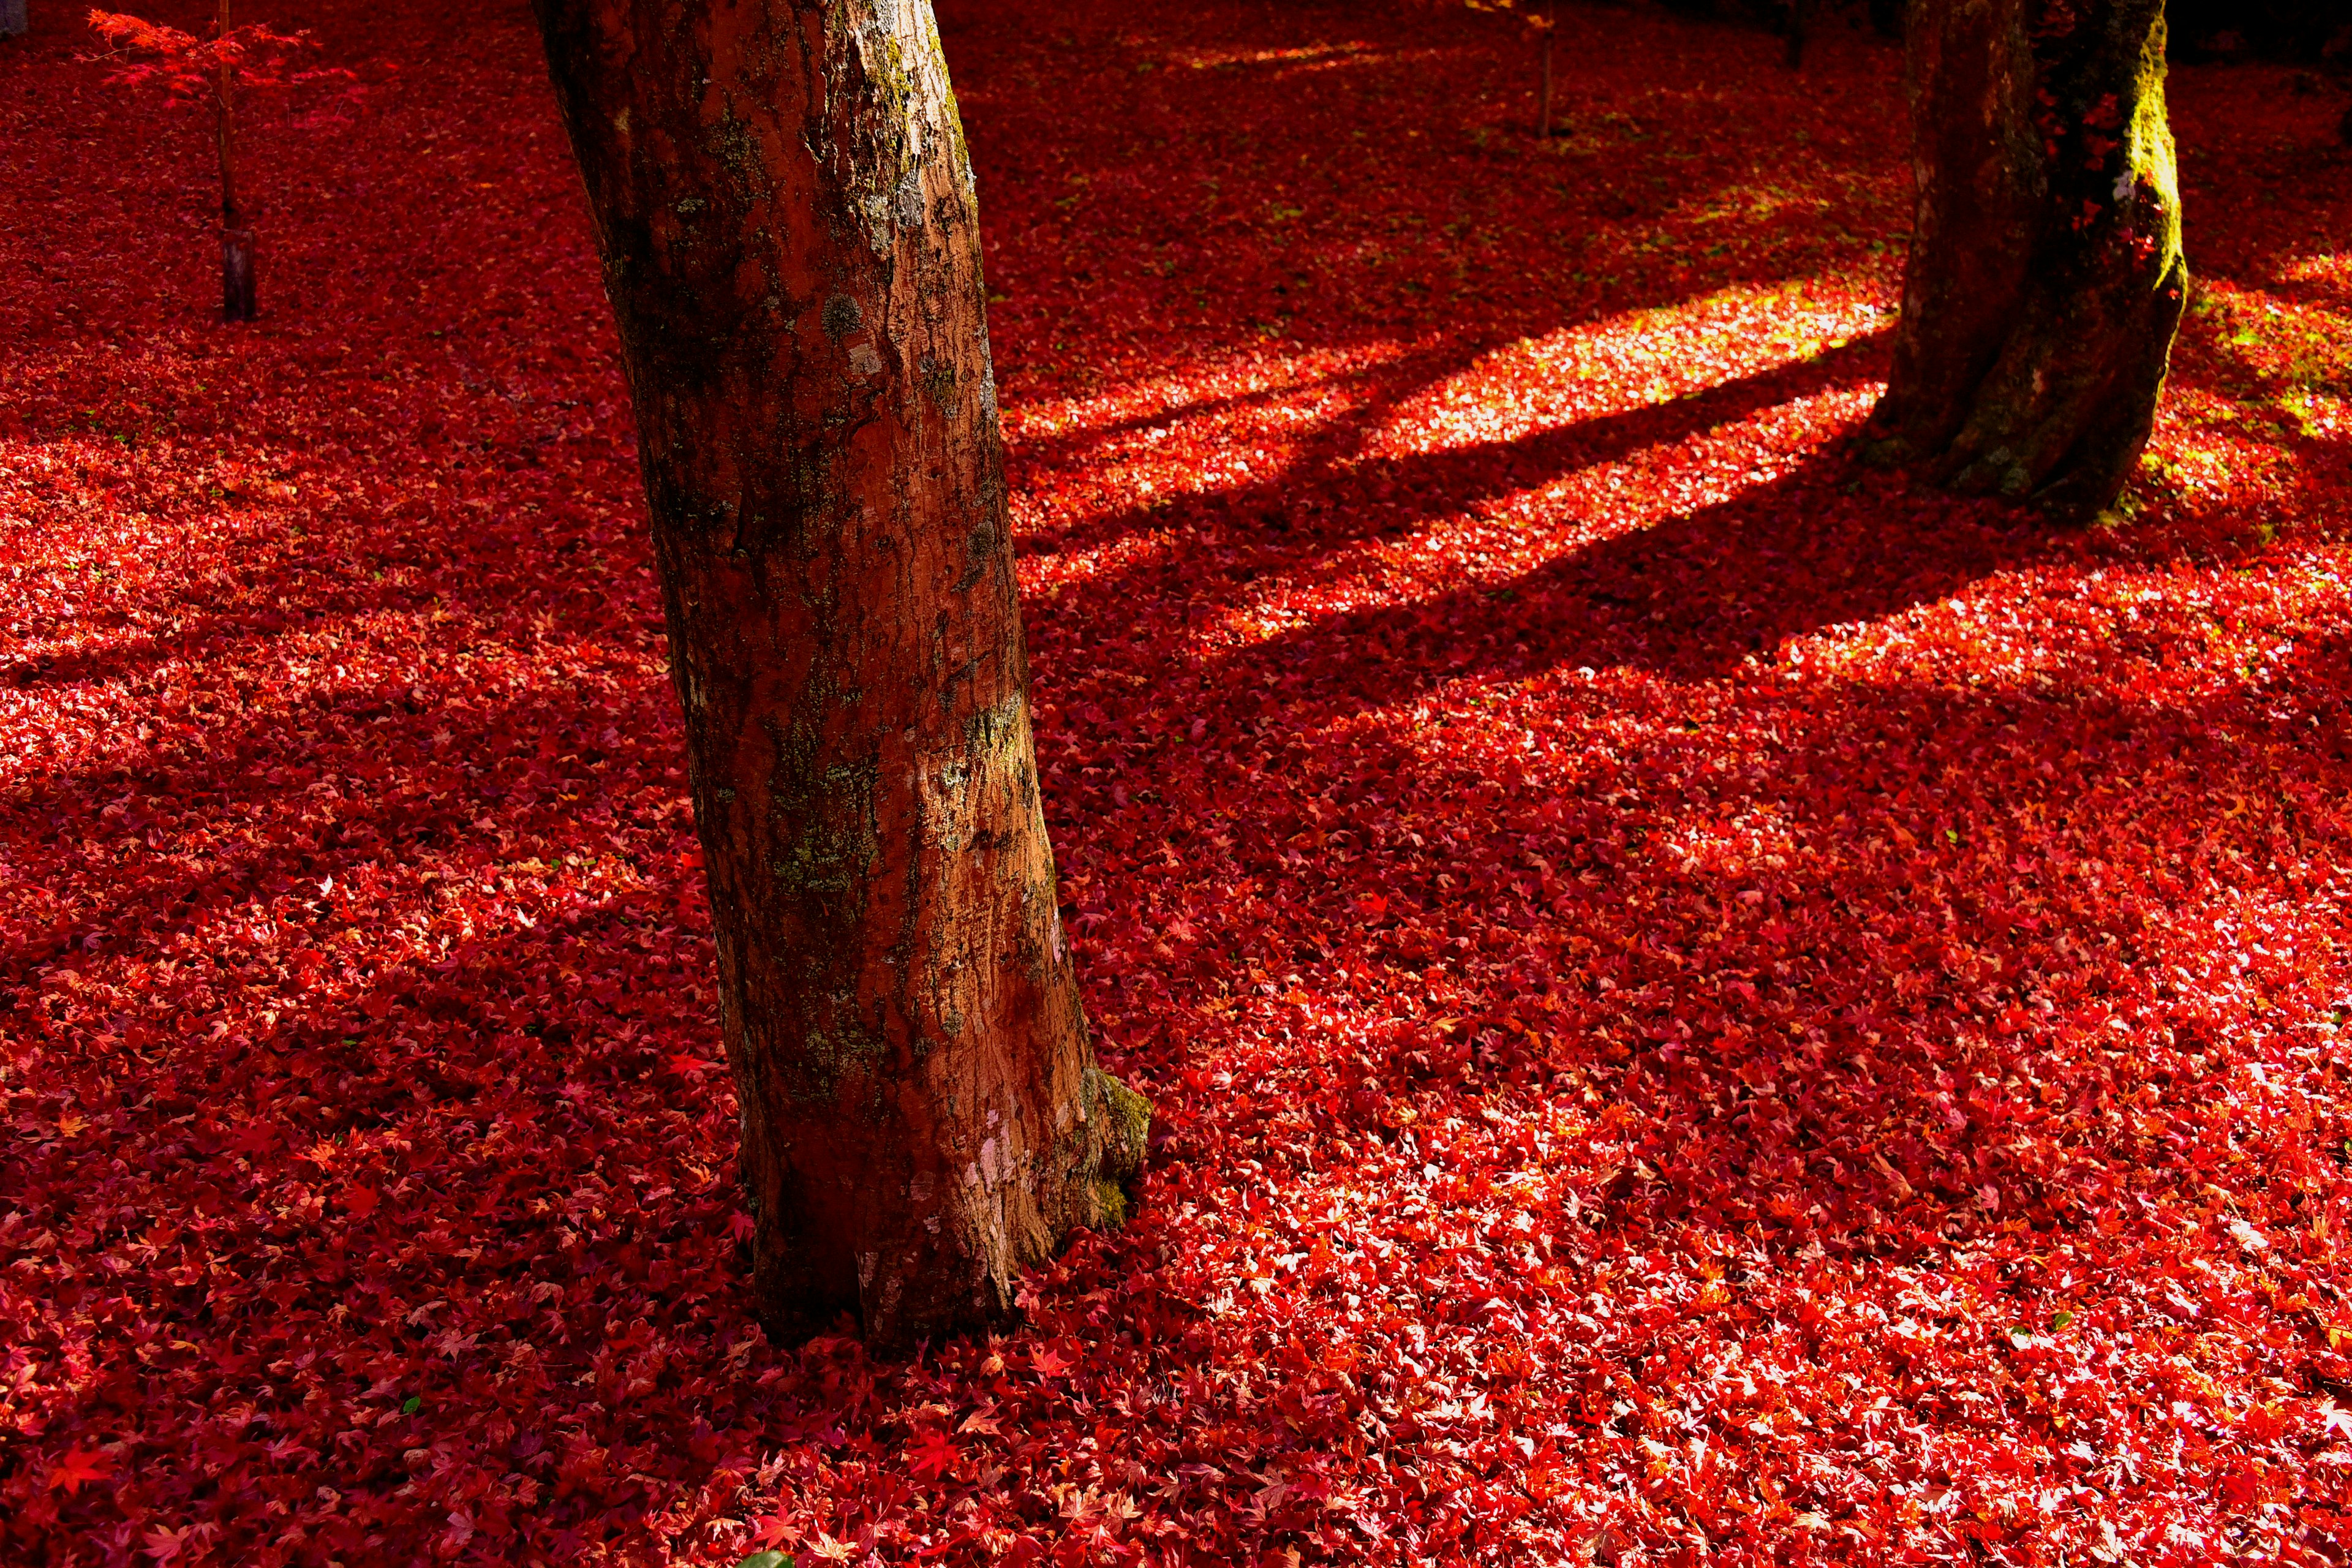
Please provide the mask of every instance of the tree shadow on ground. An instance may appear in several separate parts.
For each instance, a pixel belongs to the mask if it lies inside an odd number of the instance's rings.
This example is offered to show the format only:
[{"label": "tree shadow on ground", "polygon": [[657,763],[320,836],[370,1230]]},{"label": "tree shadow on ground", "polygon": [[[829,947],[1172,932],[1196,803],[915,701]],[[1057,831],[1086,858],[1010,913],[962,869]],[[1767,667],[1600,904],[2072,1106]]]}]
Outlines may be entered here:
[{"label": "tree shadow on ground", "polygon": [[1902,504],[1903,481],[1859,469],[1843,451],[1829,451],[1719,504],[1602,536],[1507,581],[1462,588],[1423,600],[1342,612],[1251,646],[1213,664],[1213,684],[1247,690],[1274,675],[1329,681],[1364,706],[1395,705],[1442,679],[1515,679],[1559,668],[1634,668],[1684,681],[1719,678],[1752,658],[1768,662],[1784,641],[1837,625],[1875,622],[1947,595],[1995,572],[2028,565],[2054,548],[2049,532],[2031,521],[1979,506]]},{"label": "tree shadow on ground", "polygon": [[[1318,426],[1280,471],[1244,487],[1158,499],[1150,506],[1024,534],[1023,551],[1041,555],[1081,552],[1153,528],[1204,528],[1255,542],[1260,572],[1353,539],[1408,531],[1513,491],[1539,489],[1553,479],[1700,437],[1768,409],[1820,393],[1876,380],[1884,353],[1883,333],[1875,333],[1808,357],[1714,384],[1685,395],[1538,431],[1517,439],[1480,441],[1394,455],[1366,456],[1365,446],[1396,408],[1460,366],[1449,355],[1415,364],[1404,389],[1368,400]],[[1128,586],[1115,574],[1096,580],[1096,591],[1122,594]]]},{"label": "tree shadow on ground", "polygon": [[[1579,56],[1580,136],[1542,149],[1501,109],[1527,87],[1507,38],[1471,17],[1397,8],[1218,6],[1064,16],[1065,25],[1013,35],[949,11],[941,17],[983,187],[999,372],[1014,404],[1065,398],[1111,404],[1058,430],[1016,429],[1011,458],[1016,484],[1077,468],[1108,439],[1187,414],[1183,405],[1130,413],[1115,406],[1164,379],[1212,382],[1288,357],[1377,363],[1335,373],[1333,385],[1363,386],[1365,404],[1317,437],[1317,458],[1330,461],[1390,409],[1499,347],[1570,324],[1801,278],[1885,273],[1879,253],[1900,226],[1902,170],[1882,142],[1861,132],[1867,102],[1892,111],[1891,85],[1841,74],[1830,90],[1856,98],[1852,136],[1796,138],[1773,106],[1796,89],[1780,71],[1718,31],[1640,15],[1560,18]],[[1108,543],[1149,525],[1149,511],[1121,501],[1033,545],[1066,552]],[[1437,98],[1425,66],[1432,54],[1481,62],[1495,89],[1467,103]],[[1054,110],[1045,82],[1118,108],[1109,137]],[[1653,48],[1678,60],[1672,84],[1635,62]],[[1313,126],[1318,156],[1301,163],[1299,126]]]},{"label": "tree shadow on ground", "polygon": [[[84,1425],[136,1435],[127,1452],[161,1485],[142,1488],[144,1503],[226,1542],[285,1536],[269,1522],[329,1480],[348,1501],[305,1533],[327,1552],[404,1561],[446,1532],[453,1506],[485,1530],[557,1556],[640,1535],[660,1499],[696,1493],[719,1468],[756,1462],[739,1434],[824,1423],[737,1372],[730,1348],[757,1343],[731,1230],[733,1106],[720,1062],[672,1055],[678,1038],[707,1037],[707,954],[646,940],[678,916],[681,889],[667,884],[523,909],[446,949],[354,973],[336,962],[304,974],[266,1016],[238,1017],[233,1050],[172,1029],[32,1026],[22,1042],[86,1059],[78,1103],[110,1125],[130,1103],[101,1071],[137,1068],[142,1114],[122,1120],[104,1177],[86,1171],[70,1142],[26,1148],[9,1161],[0,1200],[48,1218],[74,1247],[132,1205],[151,1245],[114,1278],[140,1304],[93,1326],[81,1350],[102,1368],[75,1414]],[[401,1448],[431,1449],[443,1466],[509,1477],[504,1500],[419,1486]],[[333,927],[337,911],[307,884],[300,898],[257,895],[270,919]],[[150,963],[176,947],[162,925],[112,944],[86,963]],[[194,1359],[164,1366],[137,1355],[139,1325],[166,1328]],[[224,1463],[180,1477],[171,1463],[196,1445]],[[428,887],[395,901],[403,919],[432,919]],[[19,1343],[25,1354],[58,1354],[55,1336],[36,1325]],[[611,1464],[635,1477],[620,1493],[593,1484]],[[308,1393],[268,1367],[318,1368]],[[58,1310],[107,1300],[68,1282]]]},{"label": "tree shadow on ground", "polygon": [[[1135,860],[1121,896],[1183,931],[1140,999],[1188,1020],[1238,962],[1343,1008],[1355,975],[1422,972],[1459,1029],[1391,1028],[1376,1051],[1339,1029],[1301,1031],[1246,1084],[1245,1109],[1181,1144],[1183,1159],[1252,1157],[1294,1180],[1465,1104],[1623,1106],[1624,1154],[1613,1178],[1579,1194],[1627,1249],[1696,1226],[1703,1254],[1738,1254],[1760,1234],[1782,1253],[1918,1257],[2012,1220],[2072,1233],[2086,1202],[2128,1180],[2146,1191],[2202,1184],[2196,1156],[2116,1121],[2131,1097],[2154,1085],[2170,1101],[2229,1069],[2208,1054],[2230,1026],[2193,977],[2148,972],[2163,924],[2210,922],[2270,888],[2262,862],[2283,841],[2323,863],[2352,847],[2340,803],[2352,781],[2347,634],[2319,625],[2273,682],[2179,702],[2022,673],[2002,688],[1884,675],[1645,692],[1616,668],[1558,698],[1566,727],[1607,731],[1606,761],[1505,763],[1415,727],[1395,706],[1364,724],[1314,680],[1276,689],[1261,729],[1282,736],[1262,765],[1222,766],[1176,744],[1132,757],[1128,787],[1156,799],[1213,798],[1238,866],[1213,903],[1184,899],[1186,869]],[[2103,1120],[2019,1139],[2038,1110],[1977,1089],[1982,1071],[2012,1084],[2065,1085]],[[1211,1034],[1140,1048],[1167,1073],[1220,1049]],[[2137,1039],[2167,1020],[2159,1038],[2119,1058],[2109,1029],[2127,1018]],[[1705,635],[1663,663],[1712,665],[1722,643]],[[2318,1005],[2314,980],[2287,977],[2277,1006]],[[1474,679],[1452,689],[1459,724],[1475,727]],[[1305,833],[1319,844],[1311,868],[1290,847]],[[1454,668],[1441,640],[1426,667]]]},{"label": "tree shadow on ground", "polygon": [[[1258,346],[1253,322],[1275,320],[1307,345],[1425,326],[1452,331],[1469,319],[1504,339],[1594,311],[1634,309],[1736,283],[1776,280],[1853,262],[1892,221],[1903,172],[1864,109],[1895,112],[1896,84],[1853,73],[1800,85],[1738,39],[1662,17],[1566,14],[1559,19],[1578,59],[1580,135],[1550,148],[1538,147],[1513,112],[1530,85],[1508,34],[1457,14],[1347,6],[1218,5],[1063,13],[1061,24],[1011,33],[946,7],[940,21],[996,235],[991,260],[1018,321],[1063,294],[1116,293],[1158,331],[1158,347]],[[1849,135],[1796,140],[1773,108],[1787,97],[1828,92],[1855,100]],[[1465,103],[1425,66],[1433,52],[1476,63],[1493,87]],[[1558,277],[1549,299],[1532,303],[1514,289],[1486,300],[1485,279],[1530,269]],[[1055,110],[1065,93],[1082,92],[1126,135],[1098,136]],[[1820,206],[1793,225],[1762,190]],[[1299,127],[1313,127],[1322,156],[1301,164]],[[1659,81],[1652,50],[1678,59],[1675,80]],[[1655,134],[1665,101],[1675,104],[1675,137]],[[1655,253],[1676,258],[1665,267],[1630,264]]]},{"label": "tree shadow on ground", "polygon": [[[2192,271],[2352,313],[2352,281],[2284,279],[2281,272],[2295,259],[2340,250],[2340,237],[2352,230],[2352,155],[2334,136],[2339,100],[2296,90],[2295,79],[2305,73],[2265,65],[2216,65],[2173,70],[2166,90],[2180,153],[2183,219]],[[2278,88],[2260,113],[2246,112],[2246,83],[2266,80]]]}]

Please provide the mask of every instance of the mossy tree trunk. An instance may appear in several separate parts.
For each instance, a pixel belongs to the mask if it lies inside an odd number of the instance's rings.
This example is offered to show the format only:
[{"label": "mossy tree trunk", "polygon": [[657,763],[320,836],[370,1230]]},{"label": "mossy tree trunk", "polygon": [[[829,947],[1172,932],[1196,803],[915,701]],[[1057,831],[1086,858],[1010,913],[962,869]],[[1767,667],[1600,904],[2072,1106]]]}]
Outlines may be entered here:
[{"label": "mossy tree trunk", "polygon": [[1143,1157],[1148,1107],[1095,1066],[1058,904],[1034,757],[983,300],[974,188],[929,0],[535,0],[553,80],[588,191],[632,389],[718,943],[723,1032],[740,1100],[758,1310],[774,1332],[803,1334],[854,1310],[869,1341],[896,1344],[1011,1314],[1014,1276],[1079,1226],[1118,1223]]},{"label": "mossy tree trunk", "polygon": [[2187,289],[2178,186],[2163,92],[2165,36],[2162,0],[1914,0],[1906,26],[1917,188],[1915,230],[1889,386],[1873,418],[1874,454],[1957,491],[2031,500],[2056,518],[2087,519],[2115,500],[2147,436]]}]

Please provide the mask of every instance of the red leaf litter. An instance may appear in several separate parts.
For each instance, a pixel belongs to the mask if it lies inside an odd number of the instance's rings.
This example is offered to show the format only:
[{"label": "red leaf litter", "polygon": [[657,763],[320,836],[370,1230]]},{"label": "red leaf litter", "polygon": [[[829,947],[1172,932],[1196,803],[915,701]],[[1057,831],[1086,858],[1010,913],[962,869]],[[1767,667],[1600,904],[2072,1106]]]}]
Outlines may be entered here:
[{"label": "red leaf litter", "polygon": [[0,1560],[48,1564],[726,1563],[764,1549],[809,1563],[2340,1563],[2352,1455],[2346,703],[2352,685],[2352,196],[2333,89],[2266,67],[2184,68],[2173,81],[2198,292],[2141,481],[2116,526],[2064,536],[1857,468],[1850,444],[1882,377],[1908,216],[1895,51],[1835,29],[1795,78],[1766,35],[1635,9],[1562,8],[1558,144],[1529,138],[1537,65],[1524,28],[1455,8],[950,0],[942,22],[982,182],[1050,812],[1105,1056],[1155,1098],[1162,1136],[1137,1222],[1031,1277],[1024,1327],[877,1361],[845,1334],[778,1350],[750,1321],[709,938],[623,388],[579,195],[522,6],[391,1],[289,12],[343,79],[256,111],[243,184],[264,202],[260,323],[220,328],[205,125],[109,74],[62,6],[0,57]]}]

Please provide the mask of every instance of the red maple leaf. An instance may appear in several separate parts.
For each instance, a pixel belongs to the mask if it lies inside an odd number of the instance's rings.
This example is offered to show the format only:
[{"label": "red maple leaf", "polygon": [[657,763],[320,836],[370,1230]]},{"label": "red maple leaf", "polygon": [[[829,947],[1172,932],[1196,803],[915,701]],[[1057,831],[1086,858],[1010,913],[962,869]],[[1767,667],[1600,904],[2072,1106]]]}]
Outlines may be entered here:
[{"label": "red maple leaf", "polygon": [[919,1479],[935,1480],[954,1471],[963,1457],[957,1446],[943,1434],[936,1431],[928,1431],[921,1434],[907,1450],[911,1471]]},{"label": "red maple leaf", "polygon": [[90,27],[113,46],[113,57],[131,56],[133,60],[109,79],[116,85],[137,85],[156,80],[173,97],[187,100],[213,90],[219,69],[225,64],[236,71],[242,89],[283,85],[287,52],[310,46],[308,33],[283,34],[261,25],[247,25],[208,40],[132,16],[93,10],[87,15]]},{"label": "red maple leaf", "polygon": [[47,1483],[47,1489],[62,1489],[69,1497],[77,1494],[83,1484],[101,1480],[111,1472],[111,1461],[102,1453],[85,1450],[78,1447],[70,1447],[61,1461],[51,1469]]}]

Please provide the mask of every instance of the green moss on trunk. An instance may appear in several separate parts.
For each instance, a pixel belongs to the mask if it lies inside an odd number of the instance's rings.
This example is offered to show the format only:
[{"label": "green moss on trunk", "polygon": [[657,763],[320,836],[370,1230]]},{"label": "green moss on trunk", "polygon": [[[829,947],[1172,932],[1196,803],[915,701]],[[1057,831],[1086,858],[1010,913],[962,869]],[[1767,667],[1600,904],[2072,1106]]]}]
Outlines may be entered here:
[{"label": "green moss on trunk", "polygon": [[2161,0],[1964,0],[1913,7],[1909,62],[1918,183],[1916,230],[1888,391],[1873,416],[1870,453],[1960,493],[1995,495],[2032,503],[2057,519],[2085,520],[2113,503],[2149,432],[2187,289],[2179,189],[2163,94],[2165,32]]}]

